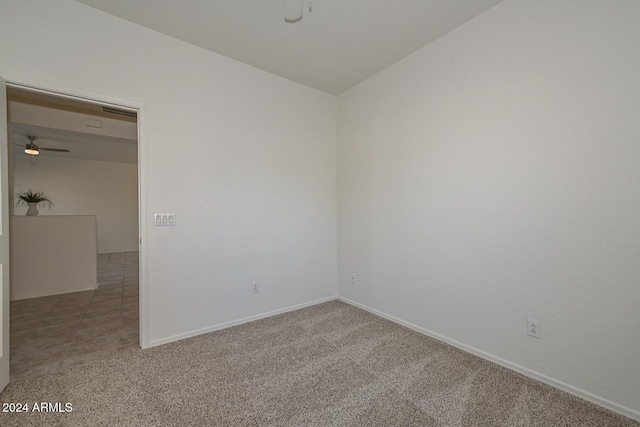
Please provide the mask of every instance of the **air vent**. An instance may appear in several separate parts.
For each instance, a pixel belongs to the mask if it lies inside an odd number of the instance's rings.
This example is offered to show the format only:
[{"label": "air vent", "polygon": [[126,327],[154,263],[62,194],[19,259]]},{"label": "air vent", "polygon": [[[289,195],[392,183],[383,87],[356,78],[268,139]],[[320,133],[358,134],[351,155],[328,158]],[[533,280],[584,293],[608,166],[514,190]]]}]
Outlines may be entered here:
[{"label": "air vent", "polygon": [[105,113],[113,114],[131,118],[137,118],[137,112],[128,110],[124,110],[106,106],[102,106],[102,111]]}]

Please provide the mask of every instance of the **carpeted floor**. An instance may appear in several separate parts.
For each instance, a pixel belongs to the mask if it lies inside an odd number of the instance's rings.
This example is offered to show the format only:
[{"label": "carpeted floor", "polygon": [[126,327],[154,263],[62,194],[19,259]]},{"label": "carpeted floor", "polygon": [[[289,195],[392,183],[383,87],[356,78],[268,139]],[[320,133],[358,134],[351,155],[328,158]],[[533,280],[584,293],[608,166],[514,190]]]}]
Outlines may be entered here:
[{"label": "carpeted floor", "polygon": [[28,403],[32,409],[34,402],[72,403],[72,413],[0,413],[0,425],[153,426],[445,426],[640,426],[636,422],[346,304],[333,301],[289,313],[134,353],[124,353],[111,358],[65,369],[58,373],[21,379],[10,384],[0,396],[0,402]]}]

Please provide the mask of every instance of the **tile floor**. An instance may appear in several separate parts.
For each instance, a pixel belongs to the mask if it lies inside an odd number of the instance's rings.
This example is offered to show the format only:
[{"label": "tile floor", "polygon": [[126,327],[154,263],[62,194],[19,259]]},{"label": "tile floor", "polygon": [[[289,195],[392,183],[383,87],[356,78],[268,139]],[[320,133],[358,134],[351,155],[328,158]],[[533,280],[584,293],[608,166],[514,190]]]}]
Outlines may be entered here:
[{"label": "tile floor", "polygon": [[102,254],[98,256],[98,288],[94,290],[12,301],[10,310],[11,379],[46,373],[52,373],[69,366],[118,354],[119,352],[139,350],[139,315],[138,252]]}]

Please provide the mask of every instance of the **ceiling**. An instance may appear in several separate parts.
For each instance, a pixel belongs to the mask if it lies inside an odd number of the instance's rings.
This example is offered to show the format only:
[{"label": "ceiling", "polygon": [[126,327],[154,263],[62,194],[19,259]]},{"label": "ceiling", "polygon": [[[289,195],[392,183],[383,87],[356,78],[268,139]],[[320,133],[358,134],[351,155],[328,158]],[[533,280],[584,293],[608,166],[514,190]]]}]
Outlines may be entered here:
[{"label": "ceiling", "polygon": [[503,0],[305,0],[303,19],[294,24],[284,23],[284,0],[188,0],[172,1],[142,0],[75,0],[116,16],[286,78],[331,94],[339,94],[466,22]]},{"label": "ceiling", "polygon": [[[128,163],[137,164],[137,118],[118,114],[104,112],[101,105],[50,95],[12,88],[7,88],[8,116],[10,126],[10,137],[15,156],[24,155],[24,145],[30,142],[29,136],[36,136],[35,145],[45,148],[68,149],[68,153],[63,152],[41,151],[37,157],[54,157]],[[99,123],[99,127],[94,126]]]},{"label": "ceiling", "polygon": [[46,151],[41,151],[38,157],[54,157],[125,163],[137,164],[137,145],[135,140],[90,134],[46,127],[20,124],[12,124],[12,140],[15,155],[22,155],[24,145],[30,142],[28,135],[38,136],[34,143],[40,147],[62,149],[67,149],[70,153]]},{"label": "ceiling", "polygon": [[[283,77],[331,94],[339,94],[501,2],[501,0],[304,0],[303,18],[298,23],[284,23],[284,0],[188,0],[159,2],[155,0],[75,0],[89,6]],[[70,153],[44,151],[39,155],[132,163],[137,163],[136,119],[104,113],[99,105],[85,103],[69,99],[12,89],[8,91],[10,115],[13,109],[12,140],[17,151],[29,141],[28,136],[34,134],[40,147],[69,149]],[[87,119],[103,121],[104,128],[97,131],[84,125]],[[110,132],[109,123],[115,123],[117,130],[128,125],[130,133]]]}]

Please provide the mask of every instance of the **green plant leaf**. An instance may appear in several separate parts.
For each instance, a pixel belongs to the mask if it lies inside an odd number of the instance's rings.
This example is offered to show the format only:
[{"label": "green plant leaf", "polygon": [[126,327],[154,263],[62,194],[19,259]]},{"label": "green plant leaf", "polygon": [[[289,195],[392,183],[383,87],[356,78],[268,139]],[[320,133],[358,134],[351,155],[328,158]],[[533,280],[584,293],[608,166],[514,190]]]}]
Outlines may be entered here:
[{"label": "green plant leaf", "polygon": [[48,197],[44,191],[35,191],[31,190],[20,192],[15,194],[16,206],[24,204],[35,203],[39,205],[41,204],[46,205],[47,209],[51,209],[54,205],[52,201]]}]

